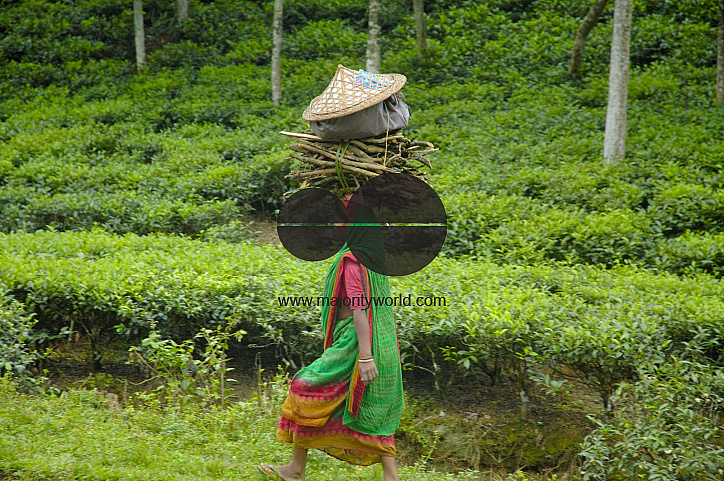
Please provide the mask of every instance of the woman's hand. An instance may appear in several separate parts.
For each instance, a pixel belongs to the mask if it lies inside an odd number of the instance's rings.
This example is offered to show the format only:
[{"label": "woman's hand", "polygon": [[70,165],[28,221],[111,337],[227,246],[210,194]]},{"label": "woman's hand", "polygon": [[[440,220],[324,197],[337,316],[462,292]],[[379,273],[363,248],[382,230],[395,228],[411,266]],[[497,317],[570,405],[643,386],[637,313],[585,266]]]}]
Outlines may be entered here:
[{"label": "woman's hand", "polygon": [[374,361],[368,362],[359,362],[359,373],[360,377],[365,383],[369,383],[373,381],[378,375],[378,371]]}]

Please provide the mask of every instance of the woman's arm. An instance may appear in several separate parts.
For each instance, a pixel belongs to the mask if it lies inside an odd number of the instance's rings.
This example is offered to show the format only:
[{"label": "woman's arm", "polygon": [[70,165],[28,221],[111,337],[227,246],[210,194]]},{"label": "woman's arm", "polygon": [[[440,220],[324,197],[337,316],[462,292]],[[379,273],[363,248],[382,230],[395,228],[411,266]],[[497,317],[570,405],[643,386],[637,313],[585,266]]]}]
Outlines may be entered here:
[{"label": "woman's arm", "polygon": [[[365,300],[368,297],[364,291],[364,284],[362,280],[362,270],[358,261],[353,257],[343,259],[343,280],[345,287],[346,294],[351,299],[350,306],[357,337],[359,349],[359,358],[363,360],[372,358],[371,333],[368,318],[368,311],[364,307],[370,308]],[[371,382],[379,374],[374,361],[368,361],[366,362],[359,362],[359,370],[360,378],[365,382]]]},{"label": "woman's arm", "polygon": [[360,358],[364,359],[372,357],[372,353],[370,335],[370,329],[367,317],[367,311],[362,309],[355,309],[352,310],[355,329],[356,330],[359,348]]},{"label": "woman's arm", "polygon": [[[367,311],[363,309],[353,309],[353,319],[358,341],[359,349],[359,355],[360,359],[372,358],[372,353],[370,335],[370,328],[367,316]],[[365,382],[370,382],[377,377],[378,373],[374,360],[370,362],[359,362],[359,368],[360,378]]]}]

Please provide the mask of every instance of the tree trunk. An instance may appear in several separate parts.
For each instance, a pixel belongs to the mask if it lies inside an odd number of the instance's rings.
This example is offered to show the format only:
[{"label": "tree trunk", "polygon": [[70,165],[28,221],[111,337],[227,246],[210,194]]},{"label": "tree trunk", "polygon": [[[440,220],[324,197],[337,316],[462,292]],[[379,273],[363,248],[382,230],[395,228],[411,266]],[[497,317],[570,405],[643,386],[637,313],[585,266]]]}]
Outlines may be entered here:
[{"label": "tree trunk", "polygon": [[720,105],[724,105],[724,0],[719,0],[718,36],[717,65],[716,94],[716,100]]},{"label": "tree trunk", "polygon": [[370,0],[369,5],[369,29],[366,56],[366,70],[370,72],[380,73],[381,54],[380,47],[380,34],[379,17],[381,5],[381,0]]},{"label": "tree trunk", "polygon": [[142,0],[134,0],[133,4],[134,14],[135,47],[136,53],[136,57],[137,71],[141,71],[146,65],[146,60],[145,43]]},{"label": "tree trunk", "polygon": [[424,0],[413,0],[413,6],[415,23],[417,44],[418,53],[417,53],[418,61],[422,63],[426,60],[427,54],[427,46],[426,25],[424,13]]},{"label": "tree trunk", "polygon": [[606,163],[613,163],[625,157],[627,112],[627,100],[629,73],[629,51],[632,17],[632,0],[616,0],[614,10],[614,22],[611,49],[608,98],[603,156]]},{"label": "tree trunk", "polygon": [[579,72],[582,60],[582,56],[588,36],[594,26],[597,22],[609,0],[597,0],[590,9],[582,21],[576,34],[572,51],[571,58],[567,74],[571,77],[577,76]]},{"label": "tree trunk", "polygon": [[179,23],[185,23],[188,19],[188,0],[177,0],[177,18]]},{"label": "tree trunk", "polygon": [[273,33],[273,43],[271,67],[272,100],[274,105],[280,105],[282,97],[281,82],[281,60],[282,38],[282,26],[283,4],[283,0],[274,0]]}]

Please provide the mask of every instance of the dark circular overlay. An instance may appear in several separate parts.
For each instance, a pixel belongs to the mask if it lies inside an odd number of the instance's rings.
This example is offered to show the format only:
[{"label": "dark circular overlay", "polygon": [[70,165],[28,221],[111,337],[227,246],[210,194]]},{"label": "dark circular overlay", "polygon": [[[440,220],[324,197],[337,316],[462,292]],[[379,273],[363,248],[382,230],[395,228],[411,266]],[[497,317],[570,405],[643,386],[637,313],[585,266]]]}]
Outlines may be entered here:
[{"label": "dark circular overlay", "polygon": [[279,211],[277,232],[283,245],[293,255],[304,260],[314,261],[326,259],[337,253],[346,242],[357,259],[370,270],[389,276],[402,276],[414,273],[426,267],[440,252],[447,233],[447,218],[443,204],[436,192],[423,181],[405,173],[385,173],[367,181],[354,193],[347,206],[332,192],[318,188],[300,190],[288,198]]},{"label": "dark circular overlay", "polygon": [[289,197],[279,210],[277,231],[281,242],[292,255],[303,260],[316,261],[327,259],[337,253],[344,246],[343,238],[339,236],[335,224],[344,220],[335,221],[335,212],[344,212],[344,204],[336,195],[325,189],[317,188],[301,189]]}]

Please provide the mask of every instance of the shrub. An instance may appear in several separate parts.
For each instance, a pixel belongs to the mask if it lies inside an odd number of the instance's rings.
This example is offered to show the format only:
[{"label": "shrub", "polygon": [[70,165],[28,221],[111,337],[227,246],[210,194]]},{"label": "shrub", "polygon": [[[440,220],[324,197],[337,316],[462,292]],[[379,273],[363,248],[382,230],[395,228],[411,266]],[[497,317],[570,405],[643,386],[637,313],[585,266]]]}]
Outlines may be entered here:
[{"label": "shrub", "polygon": [[565,260],[569,262],[612,265],[625,260],[637,260],[642,258],[652,243],[652,238],[655,234],[648,224],[644,214],[627,211],[613,211],[599,214],[583,215],[579,212],[551,208],[540,215],[536,215],[521,219],[515,219],[485,234],[480,242],[482,246],[488,246],[497,258],[510,262],[520,263],[539,262],[545,259]]},{"label": "shrub", "polygon": [[148,63],[151,68],[160,70],[168,68],[175,69],[179,68],[194,69],[199,69],[204,66],[220,62],[221,56],[215,46],[201,46],[194,42],[189,40],[185,40],[177,43],[172,43],[152,52],[148,56]]},{"label": "shrub", "polygon": [[641,204],[644,194],[640,187],[621,179],[628,167],[617,165],[606,167],[597,162],[582,163],[555,168],[545,166],[522,168],[509,178],[509,188],[517,194],[535,198],[552,205],[572,205],[581,207],[590,212],[601,212],[616,209],[637,209]]},{"label": "shrub", "polygon": [[688,229],[695,230],[716,231],[724,227],[724,196],[719,192],[705,186],[693,184],[680,183],[665,187],[652,198],[648,210],[649,216],[656,222],[660,223],[662,229],[666,234],[674,236],[684,232]]},{"label": "shrub", "polygon": [[348,25],[349,21],[342,19],[334,19],[332,20],[322,20],[309,22],[303,27],[296,31],[294,35],[283,45],[284,54],[298,60],[312,60],[318,57],[334,59],[342,57],[348,57],[359,58],[363,56],[366,43],[366,34],[362,31],[357,31]]},{"label": "shrub", "polygon": [[650,261],[655,267],[684,275],[688,275],[700,272],[709,273],[721,278],[724,273],[724,234],[705,232],[695,232],[687,231],[681,235],[658,244],[656,252],[652,254],[654,258]]},{"label": "shrub", "polygon": [[615,411],[611,419],[596,420],[598,428],[584,440],[581,454],[585,459],[581,471],[584,480],[627,480],[638,478],[667,480],[676,479],[719,480],[724,475],[723,450],[717,443],[720,431],[717,413],[722,403],[721,393],[724,388],[724,374],[720,370],[674,358],[663,365],[640,369],[640,381],[633,384],[623,383],[617,391],[621,408]]},{"label": "shrub", "polygon": [[245,333],[242,329],[232,333],[233,325],[208,329],[202,329],[192,338],[178,343],[171,339],[164,339],[152,324],[148,337],[142,340],[140,346],[134,346],[129,349],[131,362],[142,364],[152,376],[148,381],[155,381],[159,384],[155,391],[142,394],[144,402],[164,401],[167,408],[175,412],[178,404],[178,413],[193,402],[197,403],[203,408],[208,408],[214,405],[227,405],[231,392],[227,385],[235,380],[227,377],[227,373],[234,370],[226,365],[229,340],[233,338],[240,340]]},{"label": "shrub", "polygon": [[448,232],[442,252],[449,255],[456,255],[477,253],[481,254],[485,252],[484,245],[481,239],[488,233],[518,219],[526,219],[538,213],[544,212],[545,208],[539,204],[524,197],[514,196],[488,196],[481,193],[467,192],[444,197],[448,222]]},{"label": "shrub", "polygon": [[7,294],[4,287],[0,284],[0,331],[0,373],[9,373],[18,378],[29,386],[33,384],[32,379],[34,374],[31,370],[35,368],[37,363],[45,354],[38,351],[41,342],[46,339],[45,333],[34,330],[37,320],[33,313],[28,313],[25,306]]},{"label": "shrub", "polygon": [[581,317],[575,324],[571,324],[569,318],[553,318],[544,323],[544,331],[537,344],[536,354],[540,363],[553,368],[559,376],[584,382],[600,395],[603,410],[610,412],[614,407],[613,397],[614,391],[619,384],[636,378],[638,366],[648,362],[659,362],[664,356],[670,343],[666,336],[663,328],[656,320],[648,319],[645,312],[636,312],[637,308],[632,306],[627,312],[616,311],[615,317],[607,314],[613,310],[609,304],[597,309],[587,309],[581,305]]}]

